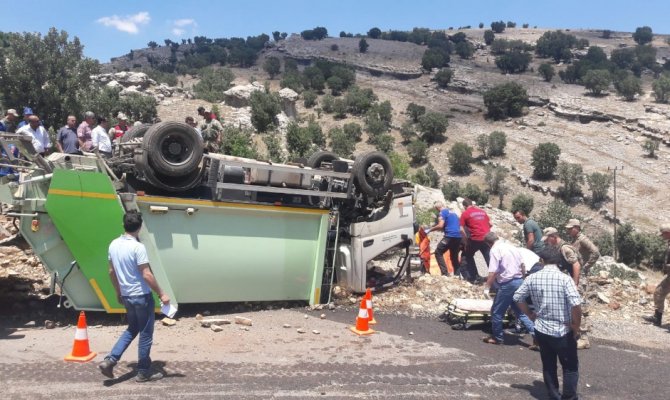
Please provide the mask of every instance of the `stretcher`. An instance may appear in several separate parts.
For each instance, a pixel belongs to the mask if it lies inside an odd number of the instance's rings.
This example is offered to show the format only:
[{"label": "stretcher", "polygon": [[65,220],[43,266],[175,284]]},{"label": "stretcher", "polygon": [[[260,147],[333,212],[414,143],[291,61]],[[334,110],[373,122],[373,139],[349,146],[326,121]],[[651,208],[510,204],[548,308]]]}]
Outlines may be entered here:
[{"label": "stretcher", "polygon": [[[467,329],[473,324],[480,324],[489,323],[491,319],[491,308],[494,301],[490,299],[455,299],[450,302],[443,318],[454,330],[462,330]],[[508,309],[503,319],[503,323],[508,325],[513,319]]]}]

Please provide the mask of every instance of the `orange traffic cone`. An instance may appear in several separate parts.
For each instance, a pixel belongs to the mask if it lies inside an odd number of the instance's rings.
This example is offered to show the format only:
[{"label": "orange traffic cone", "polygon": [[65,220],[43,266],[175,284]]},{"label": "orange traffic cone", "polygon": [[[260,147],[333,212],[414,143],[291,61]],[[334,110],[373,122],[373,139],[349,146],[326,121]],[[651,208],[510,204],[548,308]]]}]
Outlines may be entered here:
[{"label": "orange traffic cone", "polygon": [[79,316],[72,352],[64,357],[65,361],[86,362],[91,360],[96,357],[97,353],[91,352],[87,334],[87,325],[84,311],[81,311]]},{"label": "orange traffic cone", "polygon": [[364,297],[361,302],[358,315],[356,321],[356,326],[351,326],[350,330],[358,335],[366,335],[371,334],[376,332],[369,328],[369,319],[367,310],[366,305],[366,301]]},{"label": "orange traffic cone", "polygon": [[365,296],[367,313],[368,313],[368,323],[372,325],[376,324],[377,322],[374,317],[373,310],[372,298],[371,289],[367,287]]}]

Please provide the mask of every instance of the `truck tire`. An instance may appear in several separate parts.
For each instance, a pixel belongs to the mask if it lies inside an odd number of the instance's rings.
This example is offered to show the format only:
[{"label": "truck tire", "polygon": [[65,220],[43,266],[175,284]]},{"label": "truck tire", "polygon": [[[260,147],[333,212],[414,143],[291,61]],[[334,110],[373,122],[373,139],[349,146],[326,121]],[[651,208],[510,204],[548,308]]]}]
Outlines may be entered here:
[{"label": "truck tire", "polygon": [[121,142],[124,143],[129,141],[135,138],[140,138],[144,137],[147,131],[153,124],[142,124],[140,125],[131,127],[121,138]]},{"label": "truck tire", "polygon": [[393,173],[390,159],[383,153],[378,151],[374,151],[362,155],[356,158],[352,168],[356,186],[360,192],[370,197],[381,197],[390,189],[393,179]]},{"label": "truck tire", "polygon": [[321,164],[325,162],[329,162],[340,159],[335,153],[327,151],[317,151],[310,156],[305,164],[309,167],[316,169],[320,168]]},{"label": "truck tire", "polygon": [[147,153],[149,163],[158,175],[177,177],[189,175],[197,168],[201,161],[204,147],[202,139],[195,129],[181,122],[163,122],[153,125],[146,133],[142,145],[143,150]]}]

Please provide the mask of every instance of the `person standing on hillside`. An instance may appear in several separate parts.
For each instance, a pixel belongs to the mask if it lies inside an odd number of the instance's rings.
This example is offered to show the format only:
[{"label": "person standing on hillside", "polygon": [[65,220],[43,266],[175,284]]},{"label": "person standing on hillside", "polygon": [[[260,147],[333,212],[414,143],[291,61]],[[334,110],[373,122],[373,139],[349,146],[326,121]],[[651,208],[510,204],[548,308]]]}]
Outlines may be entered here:
[{"label": "person standing on hillside", "polygon": [[581,230],[581,225],[579,220],[575,219],[570,219],[565,227],[573,240],[571,244],[574,249],[579,253],[583,262],[582,269],[585,275],[587,275],[590,269],[600,257],[599,249],[593,243]]},{"label": "person standing on hillside", "polygon": [[557,229],[553,227],[544,228],[542,240],[546,242],[547,246],[545,247],[554,247],[558,249],[562,257],[558,265],[559,270],[565,272],[572,277],[575,284],[578,288],[581,268],[581,262],[579,253],[569,244],[567,243],[561,238]]},{"label": "person standing on hillside", "polygon": [[666,297],[670,294],[670,223],[665,223],[660,226],[659,235],[668,242],[668,246],[666,250],[664,261],[664,267],[663,271],[665,275],[654,291],[654,301],[655,311],[653,316],[644,317],[644,319],[656,326],[660,327],[665,306]]},{"label": "person standing on hillside", "polygon": [[109,378],[114,378],[113,369],[135,337],[139,334],[138,351],[138,370],[136,381],[145,382],[157,380],[164,376],[161,372],[151,372],[151,365],[150,352],[153,340],[155,315],[154,310],[155,305],[151,290],[157,294],[163,305],[169,304],[170,300],[169,296],[162,291],[151,270],[145,246],[139,242],[138,235],[143,222],[140,212],[130,211],[123,216],[123,222],[125,233],[110,243],[108,256],[109,264],[109,274],[119,302],[126,308],[127,313],[128,327],[117,341],[112,350],[98,366],[102,374]]},{"label": "person standing on hillside", "polygon": [[204,121],[200,124],[200,129],[203,139],[205,143],[205,149],[209,152],[218,153],[221,143],[223,130],[224,130],[222,125],[217,119],[213,118],[211,113],[207,112],[204,116]]},{"label": "person standing on hillside", "polygon": [[461,240],[460,224],[458,215],[450,209],[446,208],[440,200],[434,203],[435,208],[438,212],[438,220],[437,224],[430,228],[429,232],[436,231],[444,231],[444,236],[435,249],[435,257],[441,271],[442,275],[447,276],[454,272],[448,270],[444,257],[444,253],[449,250],[450,256],[450,261],[453,268],[457,267],[458,263],[458,256]]},{"label": "person standing on hillside", "polygon": [[489,264],[489,253],[490,247],[484,242],[484,238],[490,231],[491,225],[490,220],[486,212],[473,204],[472,200],[467,198],[462,201],[462,204],[465,209],[460,218],[460,229],[464,245],[463,258],[461,262],[461,273],[467,281],[474,283],[482,279],[478,272],[474,258],[475,252],[480,251],[487,265]]},{"label": "person standing on hillside", "polygon": [[[527,314],[534,323],[535,338],[539,344],[543,373],[543,379],[551,399],[578,399],[577,389],[579,377],[579,365],[577,349],[577,341],[580,337],[580,327],[582,314],[581,307],[582,300],[573,281],[559,270],[557,266],[561,260],[559,249],[548,245],[539,253],[545,265],[541,270],[527,277],[513,295],[513,299],[522,311]],[[560,361],[563,371],[563,392],[560,394],[556,360]],[[531,312],[525,301],[529,295],[535,307],[536,312]]]},{"label": "person standing on hillside", "polygon": [[114,131],[114,136],[113,134],[112,140],[115,140],[120,138],[126,133],[129,128],[128,123],[128,119],[126,115],[122,112],[119,112],[117,116],[118,124],[113,127]]},{"label": "person standing on hillside", "polygon": [[525,244],[526,248],[537,253],[544,248],[544,243],[542,240],[542,232],[538,224],[533,219],[529,218],[523,210],[519,209],[513,212],[513,216],[518,223],[522,224]]},{"label": "person standing on hillside", "polygon": [[92,111],[87,111],[84,115],[84,121],[82,121],[77,129],[77,133],[80,145],[79,147],[81,151],[90,152],[93,145],[92,144],[92,130],[94,125],[95,119],[95,115]]},{"label": "person standing on hillside", "polygon": [[63,153],[70,154],[76,154],[80,155],[82,154],[79,148],[79,143],[76,128],[76,117],[73,115],[69,115],[67,119],[66,125],[64,126],[58,131],[56,144],[59,151]]}]

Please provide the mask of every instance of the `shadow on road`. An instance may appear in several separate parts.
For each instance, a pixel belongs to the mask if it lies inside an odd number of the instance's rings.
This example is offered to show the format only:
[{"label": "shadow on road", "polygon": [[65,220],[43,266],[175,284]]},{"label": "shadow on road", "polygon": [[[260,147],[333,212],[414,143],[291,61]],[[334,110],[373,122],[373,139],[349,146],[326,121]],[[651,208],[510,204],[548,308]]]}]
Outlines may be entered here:
[{"label": "shadow on road", "polygon": [[540,381],[534,380],[532,385],[520,384],[511,384],[510,387],[517,389],[526,390],[532,398],[537,399],[547,399],[547,392],[544,383]]},{"label": "shadow on road", "polygon": [[[102,382],[105,387],[111,387],[118,384],[129,380],[134,378],[137,374],[137,363],[130,363],[126,366],[131,370],[124,374],[112,379],[107,379]],[[165,368],[167,364],[163,361],[152,361],[152,370],[163,373],[164,376],[163,379],[178,378],[185,378],[186,375],[179,373],[171,373],[167,372]]]}]

